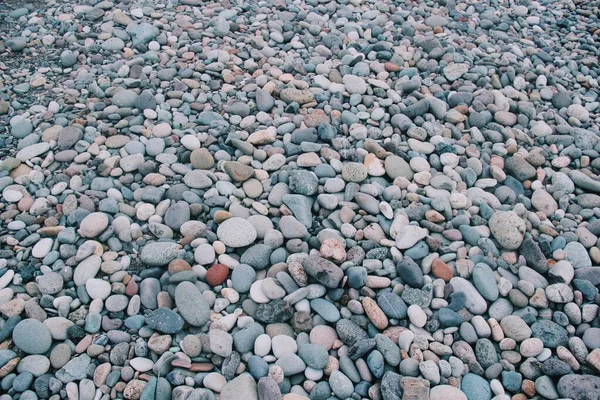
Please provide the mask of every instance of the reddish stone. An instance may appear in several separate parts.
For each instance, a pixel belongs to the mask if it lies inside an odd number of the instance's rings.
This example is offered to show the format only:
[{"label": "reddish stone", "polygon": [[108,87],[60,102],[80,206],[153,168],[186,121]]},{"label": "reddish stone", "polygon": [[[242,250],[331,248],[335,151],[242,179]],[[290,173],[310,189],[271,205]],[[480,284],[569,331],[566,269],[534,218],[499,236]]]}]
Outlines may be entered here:
[{"label": "reddish stone", "polygon": [[451,268],[442,260],[436,257],[432,264],[432,274],[437,278],[443,279],[445,282],[449,282],[453,277],[453,272]]},{"label": "reddish stone", "polygon": [[135,281],[134,279],[130,279],[128,283],[127,284],[125,294],[130,297],[138,293],[138,285]]},{"label": "reddish stone", "polygon": [[534,381],[526,379],[524,380],[523,380],[521,389],[526,396],[531,397],[535,396],[536,392]]},{"label": "reddish stone", "polygon": [[222,264],[216,264],[209,268],[206,274],[205,279],[206,283],[212,286],[217,286],[222,284],[227,278],[229,274],[229,269],[226,265]]},{"label": "reddish stone", "polygon": [[170,262],[168,266],[168,271],[170,274],[174,274],[179,272],[191,270],[192,269],[189,263],[186,261],[182,259],[175,259]]},{"label": "reddish stone", "polygon": [[189,369],[190,371],[195,372],[205,372],[212,371],[214,367],[215,366],[211,363],[192,363]]},{"label": "reddish stone", "polygon": [[397,72],[401,70],[401,66],[391,62],[388,62],[384,63],[384,69],[389,72]]}]

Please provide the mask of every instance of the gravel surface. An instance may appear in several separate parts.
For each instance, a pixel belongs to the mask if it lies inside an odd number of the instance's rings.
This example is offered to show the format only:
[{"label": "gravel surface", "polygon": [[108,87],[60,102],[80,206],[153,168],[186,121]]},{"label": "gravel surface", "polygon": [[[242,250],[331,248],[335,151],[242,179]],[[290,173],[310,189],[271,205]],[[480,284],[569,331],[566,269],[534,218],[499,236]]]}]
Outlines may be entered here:
[{"label": "gravel surface", "polygon": [[596,1],[391,0],[137,1],[8,0],[0,3],[0,399],[345,400],[511,400],[544,399],[600,400],[600,102],[598,86],[600,46],[600,3]]}]

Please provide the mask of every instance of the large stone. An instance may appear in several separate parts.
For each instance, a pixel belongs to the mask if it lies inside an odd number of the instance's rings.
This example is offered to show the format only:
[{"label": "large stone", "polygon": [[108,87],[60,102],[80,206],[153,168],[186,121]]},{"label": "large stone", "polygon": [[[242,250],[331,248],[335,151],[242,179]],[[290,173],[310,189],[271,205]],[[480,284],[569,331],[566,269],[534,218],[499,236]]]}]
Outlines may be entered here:
[{"label": "large stone", "polygon": [[157,330],[164,333],[173,334],[181,331],[184,324],[184,320],[175,312],[169,309],[165,308],[159,308],[153,311],[146,316],[146,324],[152,329]]},{"label": "large stone", "polygon": [[220,396],[220,400],[258,400],[257,386],[255,381],[249,373],[243,373],[226,384],[221,391]]},{"label": "large stone", "polygon": [[503,248],[510,250],[518,249],[522,242],[526,228],[525,222],[514,212],[510,211],[498,211],[492,215],[489,221],[490,230],[494,237]]},{"label": "large stone", "polygon": [[466,395],[459,389],[452,386],[446,385],[439,385],[432,388],[429,395],[431,400],[468,400]]},{"label": "large stone", "polygon": [[147,243],[142,249],[140,256],[140,260],[145,264],[151,267],[158,267],[166,265],[177,257],[180,249],[178,244],[173,242],[153,242],[151,243]]},{"label": "large stone", "polygon": [[508,173],[513,176],[520,181],[523,181],[534,178],[536,175],[536,169],[530,164],[526,161],[524,157],[517,155],[515,155],[505,160],[505,167]]},{"label": "large stone", "polygon": [[226,220],[220,224],[217,230],[217,237],[227,246],[235,248],[245,247],[253,243],[257,237],[257,232],[253,225],[245,219],[237,217],[233,217]]},{"label": "large stone", "polygon": [[578,375],[572,374],[570,375],[566,375],[560,378],[557,387],[558,392],[561,397],[576,400],[600,400],[600,377],[592,375]]},{"label": "large stone", "polygon": [[86,216],[81,222],[79,232],[81,236],[89,238],[94,238],[104,231],[108,225],[109,221],[107,215],[101,212],[95,212]]},{"label": "large stone", "polygon": [[472,373],[467,373],[463,378],[461,386],[461,390],[466,396],[468,400],[491,400],[492,396],[492,393],[490,385],[487,380],[479,376]]},{"label": "large stone", "polygon": [[453,277],[450,282],[455,292],[464,292],[466,296],[466,301],[465,306],[471,313],[479,315],[484,314],[487,310],[487,304],[485,300],[477,290],[472,284],[472,283],[460,277]]},{"label": "large stone", "polygon": [[336,265],[332,262],[316,255],[311,255],[304,261],[303,266],[306,273],[328,288],[336,288],[344,276],[344,272]]},{"label": "large stone", "polygon": [[510,315],[505,317],[501,320],[500,325],[506,337],[513,339],[518,342],[523,341],[531,337],[532,331],[531,329],[521,317],[513,315]]},{"label": "large stone", "polygon": [[208,302],[197,287],[193,283],[185,281],[179,284],[175,291],[175,301],[179,313],[188,324],[195,326],[202,326],[209,320],[211,311]]},{"label": "large stone", "polygon": [[12,334],[13,344],[26,354],[44,354],[49,350],[52,344],[52,338],[49,329],[41,322],[36,319],[31,318],[20,321],[14,328]]}]

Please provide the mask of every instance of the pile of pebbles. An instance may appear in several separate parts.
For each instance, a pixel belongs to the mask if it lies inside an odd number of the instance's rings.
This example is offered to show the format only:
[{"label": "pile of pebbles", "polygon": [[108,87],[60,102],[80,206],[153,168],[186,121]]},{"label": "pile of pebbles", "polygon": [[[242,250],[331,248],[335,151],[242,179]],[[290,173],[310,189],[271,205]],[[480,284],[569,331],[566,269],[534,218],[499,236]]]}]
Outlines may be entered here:
[{"label": "pile of pebbles", "polygon": [[293,400],[362,399],[451,400],[600,399],[600,195],[599,2],[584,0],[426,0],[296,0],[41,1],[0,3],[0,385],[0,399],[70,399]]}]

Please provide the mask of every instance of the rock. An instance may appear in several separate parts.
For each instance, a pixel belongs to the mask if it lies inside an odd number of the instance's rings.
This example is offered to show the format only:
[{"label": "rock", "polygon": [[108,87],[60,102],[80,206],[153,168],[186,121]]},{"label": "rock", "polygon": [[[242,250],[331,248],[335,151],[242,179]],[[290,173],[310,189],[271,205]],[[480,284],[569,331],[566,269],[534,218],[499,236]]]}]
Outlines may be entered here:
[{"label": "rock", "polygon": [[213,329],[209,331],[210,347],[211,352],[218,355],[222,357],[227,357],[231,355],[233,343],[233,338],[227,332],[217,329]]},{"label": "rock", "polygon": [[491,400],[492,396],[492,392],[489,384],[486,380],[479,376],[472,373],[467,373],[463,378],[461,385],[461,390],[466,396],[468,400],[482,399]]},{"label": "rock", "polygon": [[413,287],[419,288],[423,286],[424,282],[423,273],[421,269],[410,257],[406,257],[400,262],[396,265],[396,269],[403,282]]},{"label": "rock", "polygon": [[532,336],[541,339],[545,347],[551,348],[555,348],[559,346],[566,346],[568,342],[568,336],[567,332],[564,328],[552,321],[546,320],[540,320],[531,325]]},{"label": "rock", "polygon": [[522,243],[526,227],[522,219],[515,213],[511,211],[500,211],[493,214],[489,221],[490,230],[494,237],[502,247],[511,250],[517,249]]},{"label": "rock", "polygon": [[220,264],[216,264],[211,267],[208,270],[205,277],[205,281],[212,286],[217,286],[222,284],[227,278],[229,274],[229,269],[226,265]]},{"label": "rock", "polygon": [[144,263],[151,267],[165,266],[178,256],[179,246],[177,243],[169,242],[153,242],[145,245],[140,254],[140,260]]},{"label": "rock", "polygon": [[407,307],[405,303],[401,297],[392,292],[385,292],[377,297],[377,303],[382,310],[388,317],[396,319],[401,319],[406,318],[407,314]]},{"label": "rock", "polygon": [[365,81],[361,78],[357,76],[351,75],[344,75],[343,82],[347,91],[351,94],[364,94],[367,90],[367,85]]},{"label": "rock", "polygon": [[348,377],[338,370],[334,370],[330,376],[329,383],[334,394],[339,398],[345,399],[350,397],[354,391],[354,386],[352,382]]},{"label": "rock", "polygon": [[305,260],[303,264],[304,269],[308,275],[312,277],[325,286],[331,288],[335,288],[338,286],[344,275],[343,271],[333,263],[321,257],[315,255],[311,255]]},{"label": "rock", "polygon": [[487,304],[485,300],[473,285],[468,281],[463,278],[455,277],[451,279],[450,283],[454,289],[455,292],[461,292],[465,293],[466,299],[465,306],[471,313],[479,315],[483,314],[487,309]]},{"label": "rock", "polygon": [[558,382],[557,389],[560,396],[566,398],[570,398],[575,400],[594,399],[600,398],[598,395],[600,388],[600,377],[592,375],[576,375],[572,374],[570,375],[566,375],[560,378]]},{"label": "rock", "polygon": [[499,294],[498,287],[493,272],[489,266],[482,263],[478,263],[474,268],[472,277],[474,285],[478,291],[485,299],[490,301],[494,301],[498,298]]},{"label": "rock", "polygon": [[308,90],[301,90],[290,88],[285,88],[280,93],[280,97],[284,102],[289,103],[296,102],[301,105],[312,102],[314,99],[313,93]]},{"label": "rock", "polygon": [[15,345],[22,351],[27,354],[32,354],[34,355],[46,353],[50,348],[52,344],[52,338],[50,332],[47,327],[37,320],[31,318],[29,319],[25,319],[15,325],[12,335],[12,339]]},{"label": "rock", "polygon": [[552,215],[558,208],[558,204],[554,199],[549,193],[542,189],[538,189],[534,191],[531,199],[532,205],[538,210],[542,212],[547,216]]},{"label": "rock", "polygon": [[439,385],[432,388],[429,394],[431,400],[446,400],[450,399],[463,400],[467,400],[467,396],[461,391],[457,388],[447,385]]},{"label": "rock", "polygon": [[223,171],[229,175],[234,181],[239,182],[243,182],[253,177],[255,172],[253,168],[249,166],[243,164],[239,162],[229,161],[223,163],[222,167]]},{"label": "rock", "polygon": [[181,282],[177,287],[175,291],[175,302],[179,313],[187,323],[193,326],[202,326],[210,319],[210,308],[206,299],[195,285],[190,282]]},{"label": "rock", "polygon": [[583,335],[582,339],[585,344],[590,350],[594,350],[595,349],[600,348],[600,328],[590,328],[586,329]]},{"label": "rock", "polygon": [[402,250],[408,249],[412,247],[419,241],[425,238],[427,234],[426,230],[414,225],[408,225],[403,227],[401,231],[397,233],[396,242],[396,247]]},{"label": "rock", "polygon": [[532,336],[532,331],[530,327],[526,324],[524,320],[518,316],[510,315],[505,317],[501,320],[500,325],[506,337],[513,339],[518,342],[522,342]]},{"label": "rock", "polygon": [[157,330],[161,332],[171,334],[179,332],[183,327],[184,321],[178,314],[171,310],[166,308],[159,308],[153,311],[146,316],[146,324],[152,329]]},{"label": "rock", "polygon": [[288,321],[292,316],[292,310],[290,304],[284,300],[280,299],[276,299],[267,303],[258,305],[255,316],[258,321],[269,324],[276,323],[280,323]]},{"label": "rock", "polygon": [[275,365],[281,368],[285,376],[290,376],[298,374],[303,372],[306,368],[305,364],[300,357],[293,353],[285,353],[276,361]]},{"label": "rock", "polygon": [[256,323],[252,323],[247,326],[233,334],[234,346],[237,352],[241,353],[245,353],[253,349],[256,338],[264,333],[264,328],[260,324]]},{"label": "rock", "polygon": [[508,173],[513,176],[520,181],[523,181],[534,178],[536,175],[536,171],[534,167],[526,161],[523,157],[515,155],[505,161],[505,167]]},{"label": "rock", "polygon": [[227,383],[221,391],[220,398],[223,400],[232,400],[242,398],[252,400],[258,400],[257,385],[251,375],[244,373]]},{"label": "rock", "polygon": [[122,90],[115,93],[111,99],[112,103],[118,107],[133,107],[138,96],[138,94],[132,90]]},{"label": "rock", "polygon": [[257,234],[255,228],[246,220],[236,217],[228,219],[221,224],[217,230],[217,235],[224,244],[230,247],[236,248],[248,246],[256,240]]},{"label": "rock", "polygon": [[[453,63],[443,68],[443,72],[444,76],[451,82],[455,81],[461,77],[468,71],[469,67],[465,64]],[[440,16],[432,16],[428,18],[434,18]],[[431,25],[434,26],[444,26],[442,25]]]}]

